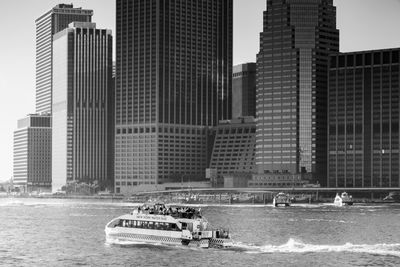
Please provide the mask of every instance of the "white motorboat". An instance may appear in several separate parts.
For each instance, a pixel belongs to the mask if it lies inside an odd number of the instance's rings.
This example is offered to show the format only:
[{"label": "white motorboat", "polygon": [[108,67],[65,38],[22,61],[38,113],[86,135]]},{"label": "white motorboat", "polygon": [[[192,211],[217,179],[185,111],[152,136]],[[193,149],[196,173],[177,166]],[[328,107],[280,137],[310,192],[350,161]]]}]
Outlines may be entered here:
[{"label": "white motorboat", "polygon": [[273,206],[278,207],[276,206],[282,205],[286,206],[290,206],[291,202],[289,194],[286,194],[282,192],[279,192],[273,199]]},{"label": "white motorboat", "polygon": [[223,229],[211,229],[207,220],[201,215],[200,210],[192,207],[168,207],[163,204],[157,204],[153,205],[139,207],[129,214],[126,214],[114,219],[107,224],[105,228],[106,237],[108,242],[120,241],[150,243],[192,246],[205,248],[212,247],[224,248],[232,246],[233,244],[228,231]]},{"label": "white motorboat", "polygon": [[334,204],[338,206],[353,205],[353,201],[352,196],[345,192],[344,192],[339,196],[338,192],[334,200]]}]

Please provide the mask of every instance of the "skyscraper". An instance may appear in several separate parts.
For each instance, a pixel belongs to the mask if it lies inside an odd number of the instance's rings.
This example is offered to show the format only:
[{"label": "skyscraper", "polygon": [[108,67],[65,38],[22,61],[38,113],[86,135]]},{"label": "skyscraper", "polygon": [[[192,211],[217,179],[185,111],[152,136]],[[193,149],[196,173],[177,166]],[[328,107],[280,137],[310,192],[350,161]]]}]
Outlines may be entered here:
[{"label": "skyscraper", "polygon": [[328,152],[329,161],[328,186],[333,187],[400,187],[400,181],[399,132],[400,100],[400,48],[391,49],[345,53],[332,56],[329,73],[329,148]]},{"label": "skyscraper", "polygon": [[112,74],[112,38],[110,30],[102,29],[96,29],[96,23],[80,22],[75,22],[70,24],[68,28],[54,35],[53,40],[53,101],[52,105],[53,111],[53,138],[52,153],[53,159],[52,182],[52,190],[56,191],[67,183],[75,181],[89,183],[97,181],[101,187],[113,186],[113,140],[114,140]]},{"label": "skyscraper", "polygon": [[328,57],[331,53],[338,52],[339,48],[339,33],[336,27],[336,10],[332,0],[267,0],[267,10],[264,14],[264,28],[260,38],[260,51],[257,57],[257,125],[256,163],[259,174],[278,174],[283,173],[298,174],[305,178],[318,180],[322,183],[326,179],[327,137],[327,79]]},{"label": "skyscraper", "polygon": [[51,117],[47,115],[32,114],[18,121],[18,129],[14,133],[13,182],[16,187],[20,187],[21,191],[27,192],[44,190],[48,192],[51,188],[51,147],[52,143],[51,136]]},{"label": "skyscraper", "polygon": [[207,127],[216,125],[220,119],[229,119],[231,114],[232,36],[232,0],[117,0],[116,15],[117,42],[116,113],[116,129],[115,184],[117,192],[129,192],[139,185],[153,185],[166,180],[177,179],[183,176],[189,176],[193,179],[203,176],[207,165]]},{"label": "skyscraper", "polygon": [[70,22],[77,21],[90,22],[93,14],[93,10],[87,10],[80,8],[73,8],[73,4],[59,4],[43,15],[36,20],[36,113],[46,113],[51,114],[52,86],[52,46],[53,44],[52,39],[54,34],[66,28]]},{"label": "skyscraper", "polygon": [[255,117],[256,113],[256,63],[248,63],[244,64],[233,66],[232,89],[232,117],[234,118],[251,116]]}]

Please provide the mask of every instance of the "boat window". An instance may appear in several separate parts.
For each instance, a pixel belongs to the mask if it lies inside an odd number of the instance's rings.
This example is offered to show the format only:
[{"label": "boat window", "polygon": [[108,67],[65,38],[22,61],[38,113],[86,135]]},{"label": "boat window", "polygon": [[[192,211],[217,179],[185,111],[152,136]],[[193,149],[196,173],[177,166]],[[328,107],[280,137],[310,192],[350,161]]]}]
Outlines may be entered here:
[{"label": "boat window", "polygon": [[187,228],[187,223],[182,223],[182,230],[186,230]]},{"label": "boat window", "polygon": [[[153,229],[171,231],[181,231],[175,223],[156,222],[150,221],[146,221],[126,220],[120,220],[118,219],[110,223],[108,227],[112,228],[115,227],[137,228]],[[182,229],[187,229],[189,224],[185,223],[181,223],[186,227]]]},{"label": "boat window", "polygon": [[110,223],[109,223],[108,227],[110,228],[114,228],[118,226],[122,226],[120,225],[120,221],[121,220],[117,219],[115,220]]}]

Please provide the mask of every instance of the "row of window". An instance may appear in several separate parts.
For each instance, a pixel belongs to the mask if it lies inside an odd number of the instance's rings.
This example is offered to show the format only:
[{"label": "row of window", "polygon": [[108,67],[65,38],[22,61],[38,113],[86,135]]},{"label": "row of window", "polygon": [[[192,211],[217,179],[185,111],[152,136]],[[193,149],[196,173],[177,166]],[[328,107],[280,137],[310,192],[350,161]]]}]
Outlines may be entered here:
[{"label": "row of window", "polygon": [[157,222],[149,221],[129,220],[120,220],[116,226],[117,227],[137,228],[146,229],[162,230],[167,231],[180,231],[180,230],[175,223]]},{"label": "row of window", "polygon": [[394,64],[399,63],[399,51],[386,51],[382,52],[378,51],[373,53],[360,54],[352,55],[353,54],[347,55],[343,55],[331,57],[331,68],[338,68],[358,66],[362,66],[374,64]]}]

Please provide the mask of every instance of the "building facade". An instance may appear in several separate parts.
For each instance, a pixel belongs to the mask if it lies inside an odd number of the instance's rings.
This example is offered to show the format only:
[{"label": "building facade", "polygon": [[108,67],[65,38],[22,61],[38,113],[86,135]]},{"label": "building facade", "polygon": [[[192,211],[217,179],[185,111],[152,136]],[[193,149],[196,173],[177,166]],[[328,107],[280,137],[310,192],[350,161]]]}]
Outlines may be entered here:
[{"label": "building facade", "polygon": [[232,86],[232,118],[246,117],[251,116],[256,117],[256,63],[248,63],[237,65],[233,67]]},{"label": "building facade", "polygon": [[327,183],[329,187],[400,187],[399,134],[400,98],[400,71],[399,60],[400,48],[394,49],[356,52],[339,54],[331,56],[329,74],[329,134],[328,139],[329,143],[328,154],[329,163]]},{"label": "building facade", "polygon": [[116,11],[116,50],[116,123],[115,184],[116,192],[128,193],[139,187],[151,186],[167,181],[181,180],[182,176],[191,177],[191,180],[203,178],[207,163],[207,150],[208,128],[217,124],[219,120],[231,118],[232,34],[232,0],[152,0],[148,1],[138,0],[117,0]]},{"label": "building facade", "polygon": [[237,118],[227,121],[220,121],[219,125],[215,128],[216,133],[210,165],[210,169],[216,169],[218,178],[225,175],[239,173],[253,173],[256,171],[255,166],[255,144],[256,124],[253,117],[243,117],[241,118]]},{"label": "building facade", "polygon": [[52,55],[53,35],[56,33],[68,27],[68,24],[74,21],[90,22],[93,14],[93,10],[87,10],[80,8],[74,8],[72,4],[59,4],[43,15],[36,20],[36,113],[46,113],[51,114],[52,102],[52,73],[53,69],[52,65],[52,61],[53,53]]},{"label": "building facade", "polygon": [[13,182],[16,187],[19,187],[22,192],[43,191],[51,191],[51,169],[52,171],[51,152],[52,141],[51,136],[51,117],[46,115],[32,114],[18,121],[18,129],[14,132],[13,165]]},{"label": "building facade", "polygon": [[114,114],[112,84],[112,39],[111,30],[96,29],[96,23],[78,22],[70,23],[68,28],[54,35],[53,40],[53,99],[52,103],[53,115],[53,142],[52,151],[53,159],[52,184],[54,192],[70,182],[79,182],[92,183],[97,181],[101,187],[113,187],[113,149],[114,129],[113,118]]},{"label": "building facade", "polygon": [[267,0],[267,10],[264,14],[264,29],[260,37],[260,51],[257,57],[257,115],[256,160],[258,173],[267,175],[272,174],[276,177],[280,174],[299,174],[302,179],[326,182],[327,151],[327,75],[329,55],[339,51],[339,32],[336,28],[336,9],[333,5],[332,0]]}]

